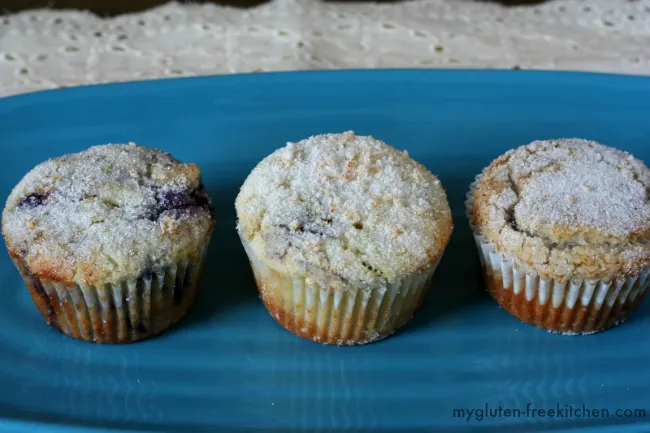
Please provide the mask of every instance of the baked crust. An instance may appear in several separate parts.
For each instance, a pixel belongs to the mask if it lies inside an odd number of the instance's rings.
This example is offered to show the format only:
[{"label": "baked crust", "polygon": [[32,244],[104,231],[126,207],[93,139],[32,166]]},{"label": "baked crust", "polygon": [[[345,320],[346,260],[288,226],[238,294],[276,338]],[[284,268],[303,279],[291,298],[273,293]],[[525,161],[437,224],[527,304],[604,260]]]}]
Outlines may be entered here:
[{"label": "baked crust", "polygon": [[506,287],[502,279],[494,276],[484,275],[488,292],[499,305],[511,314],[523,322],[548,331],[568,335],[586,335],[600,332],[623,323],[638,307],[642,302],[647,292],[645,288],[637,297],[623,299],[617,298],[613,304],[605,302],[599,305],[596,301],[596,296],[592,297],[589,304],[585,305],[580,301],[571,307],[564,302],[558,306],[554,306],[552,300],[542,303],[537,296],[527,300],[525,289],[516,293],[512,286]]},{"label": "baked crust", "polygon": [[594,279],[609,280],[619,277],[637,275],[650,265],[650,171],[641,161],[626,153],[591,141],[576,139],[537,141],[508,152],[498,158],[481,174],[474,196],[473,216],[481,234],[495,246],[496,250],[513,258],[520,264],[538,273],[543,278],[553,278],[563,282],[569,279]]}]

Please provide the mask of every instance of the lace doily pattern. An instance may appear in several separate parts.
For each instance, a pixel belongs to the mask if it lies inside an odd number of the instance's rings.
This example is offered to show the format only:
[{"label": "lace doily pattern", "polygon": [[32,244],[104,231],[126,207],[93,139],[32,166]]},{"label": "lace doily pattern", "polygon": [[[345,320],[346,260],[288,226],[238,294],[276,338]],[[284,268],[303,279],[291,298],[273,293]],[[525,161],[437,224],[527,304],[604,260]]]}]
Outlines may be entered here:
[{"label": "lace doily pattern", "polygon": [[222,6],[172,3],[141,13],[102,18],[87,12],[38,10],[0,17],[0,96],[64,86],[169,77],[261,71],[393,67],[440,68],[502,68],[580,70],[650,75],[650,0],[555,0],[532,6],[503,7],[497,3],[466,0],[419,0],[388,4],[325,2],[318,0],[275,0],[253,9],[238,9]]}]

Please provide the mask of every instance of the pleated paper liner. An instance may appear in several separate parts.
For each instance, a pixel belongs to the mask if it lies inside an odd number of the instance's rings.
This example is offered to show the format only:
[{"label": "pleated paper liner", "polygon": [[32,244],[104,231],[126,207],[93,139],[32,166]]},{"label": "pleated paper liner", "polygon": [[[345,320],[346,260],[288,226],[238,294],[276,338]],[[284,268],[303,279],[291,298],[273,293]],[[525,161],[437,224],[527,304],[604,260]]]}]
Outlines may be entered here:
[{"label": "pleated paper liner", "polygon": [[47,323],[67,336],[90,342],[101,343],[129,343],[149,338],[167,329],[180,320],[192,305],[197,294],[205,251],[198,262],[183,260],[158,272],[118,284],[105,284],[99,287],[41,279],[33,275],[20,257],[12,257],[24,280],[35,303]]},{"label": "pleated paper liner", "polygon": [[638,275],[615,278],[610,281],[600,280],[576,280],[562,281],[550,278],[546,279],[542,278],[534,272],[526,269],[509,256],[496,251],[494,244],[486,240],[475,223],[473,214],[474,202],[474,194],[481,176],[477,176],[468,193],[466,203],[466,212],[479,254],[484,281],[488,291],[498,304],[521,321],[549,331],[567,335],[592,334],[622,323],[640,304],[648,290],[650,269],[646,269]]},{"label": "pleated paper liner", "polygon": [[260,296],[265,306],[273,318],[287,330],[301,337],[317,342],[338,345],[360,345],[374,342],[389,336],[409,321],[417,309],[421,306],[438,263],[436,263],[423,272],[380,289],[365,290],[361,289],[338,290],[320,284],[311,278],[308,285],[305,277],[288,275],[270,267],[257,257],[250,244],[242,239],[246,251],[251,263]]}]

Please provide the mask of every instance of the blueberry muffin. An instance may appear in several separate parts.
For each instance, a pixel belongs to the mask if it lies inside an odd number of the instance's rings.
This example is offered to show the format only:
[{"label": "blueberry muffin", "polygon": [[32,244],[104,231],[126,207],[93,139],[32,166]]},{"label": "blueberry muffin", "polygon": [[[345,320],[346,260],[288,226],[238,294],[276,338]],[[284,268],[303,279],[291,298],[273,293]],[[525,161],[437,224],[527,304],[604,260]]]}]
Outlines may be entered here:
[{"label": "blueberry muffin", "polygon": [[627,153],[590,141],[577,138],[534,142],[498,157],[477,179],[468,194],[467,211],[479,250],[488,291],[501,306],[522,321],[553,332],[568,334],[586,334],[600,331],[622,322],[641,302],[649,286],[650,260],[650,170],[640,161]]},{"label": "blueberry muffin", "polygon": [[10,194],[3,213],[2,230],[9,253],[19,270],[37,307],[49,324],[70,337],[98,343],[123,343],[137,341],[161,332],[179,320],[192,304],[196,294],[202,263],[214,225],[207,194],[202,184],[199,168],[193,164],[183,164],[166,153],[132,144],[112,144],[93,147],[85,151],[49,160],[38,165],[25,176]]},{"label": "blueberry muffin", "polygon": [[439,180],[425,168],[407,155],[376,139],[348,132],[315,136],[279,149],[263,160],[246,179],[236,200],[238,231],[251,263],[261,298],[271,315],[286,329],[300,336],[317,342],[341,345],[354,345],[372,342],[388,336],[408,321],[421,304],[435,270],[452,233],[452,218],[445,192]]}]

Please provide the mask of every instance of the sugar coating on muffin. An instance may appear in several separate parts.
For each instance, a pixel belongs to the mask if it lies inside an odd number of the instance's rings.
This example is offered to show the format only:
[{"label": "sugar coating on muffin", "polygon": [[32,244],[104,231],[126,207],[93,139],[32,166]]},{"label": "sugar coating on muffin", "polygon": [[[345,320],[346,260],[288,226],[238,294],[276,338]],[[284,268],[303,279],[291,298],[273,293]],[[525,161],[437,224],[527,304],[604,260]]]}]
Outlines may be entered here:
[{"label": "sugar coating on muffin", "polygon": [[406,154],[376,139],[348,133],[319,135],[296,143],[289,143],[266,158],[254,169],[243,185],[236,201],[239,234],[277,267],[300,271],[321,271],[328,275],[339,277],[342,282],[367,284],[392,282],[426,269],[440,258],[452,232],[452,219],[445,192],[439,180],[422,165],[414,161]]},{"label": "sugar coating on muffin", "polygon": [[40,164],[30,171],[11,192],[3,213],[2,230],[11,254],[24,260],[31,272],[41,278],[92,285],[119,282],[155,272],[181,260],[199,260],[206,237],[211,233],[213,222],[207,194],[202,184],[199,168],[193,164],[183,164],[166,153],[129,143],[97,146],[82,152],[49,160]]},{"label": "sugar coating on muffin", "polygon": [[562,279],[574,278],[603,279],[639,273],[650,264],[650,170],[639,160],[627,153],[591,141],[579,139],[563,139],[535,142],[508,152],[494,161],[482,174],[475,193],[474,218],[481,232],[500,252],[507,253],[543,276]]}]

